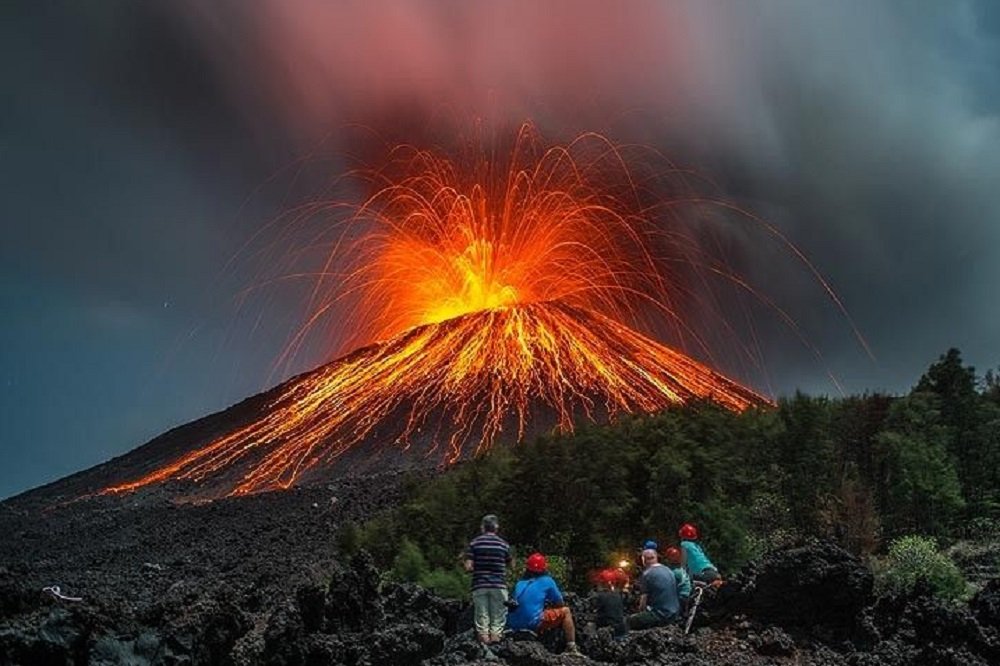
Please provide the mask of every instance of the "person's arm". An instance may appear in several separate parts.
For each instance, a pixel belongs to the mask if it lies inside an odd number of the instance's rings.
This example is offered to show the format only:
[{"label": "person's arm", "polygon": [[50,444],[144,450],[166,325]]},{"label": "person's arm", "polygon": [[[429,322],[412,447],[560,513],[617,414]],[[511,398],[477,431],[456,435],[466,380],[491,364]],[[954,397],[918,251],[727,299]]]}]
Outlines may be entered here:
[{"label": "person's arm", "polygon": [[553,607],[559,607],[565,605],[565,604],[562,594],[554,580],[552,580],[550,585],[546,591],[546,602]]},{"label": "person's arm", "polygon": [[636,589],[641,593],[639,598],[638,607],[639,612],[645,611],[647,607],[647,593],[645,589],[645,576],[640,576],[636,583]]},{"label": "person's arm", "polygon": [[467,548],[464,554],[464,562],[463,562],[465,571],[471,573],[473,570],[474,564],[471,543]]}]

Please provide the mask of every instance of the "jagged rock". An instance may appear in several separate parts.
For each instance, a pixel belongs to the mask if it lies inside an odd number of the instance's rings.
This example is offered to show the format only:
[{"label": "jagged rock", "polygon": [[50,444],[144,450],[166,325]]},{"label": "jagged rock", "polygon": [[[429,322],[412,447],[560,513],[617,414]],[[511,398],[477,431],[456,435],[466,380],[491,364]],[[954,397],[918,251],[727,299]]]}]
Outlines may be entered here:
[{"label": "jagged rock", "polygon": [[[882,597],[869,612],[882,641],[893,645],[897,654],[911,662],[898,662],[886,660],[890,663],[966,664],[974,665],[1000,663],[1000,646],[986,635],[969,608],[964,606],[945,602],[935,597],[926,585],[920,584],[911,593]],[[876,646],[875,653],[881,652],[880,646]]]},{"label": "jagged rock", "polygon": [[346,644],[340,637],[326,634],[316,634],[305,637],[303,646],[304,666],[328,666],[338,664],[358,664],[358,650],[356,646]]},{"label": "jagged rock", "polygon": [[324,624],[326,605],[326,592],[320,585],[312,583],[300,586],[296,589],[295,596],[300,615],[302,619],[303,627],[306,632],[315,632],[321,630]]},{"label": "jagged rock", "polygon": [[506,641],[494,649],[495,654],[508,664],[512,666],[550,666],[563,663],[561,657],[551,652],[538,641]]},{"label": "jagged rock", "polygon": [[[162,652],[159,638],[154,632],[146,631],[134,637],[112,636],[103,636],[93,641],[88,652],[88,666],[119,666],[124,663],[133,666],[144,666],[148,664],[168,662],[166,653],[158,654]],[[159,655],[159,660],[154,662]]]},{"label": "jagged rock", "polygon": [[388,621],[424,623],[441,630],[448,634],[458,633],[461,618],[466,606],[457,600],[446,600],[426,589],[413,584],[392,585],[384,594],[384,607]]},{"label": "jagged rock", "polygon": [[[872,598],[873,576],[866,566],[857,558],[832,543],[820,542],[769,553],[758,563],[743,571],[732,583],[731,592],[724,585],[720,594],[726,602],[736,605],[759,622],[787,627],[821,627],[836,633],[848,633],[855,629],[862,609],[870,603]],[[725,599],[725,593],[735,594],[737,599]]]},{"label": "jagged rock", "polygon": [[994,579],[987,583],[974,597],[969,604],[980,625],[1000,631],[1000,579]]},{"label": "jagged rock", "polygon": [[660,628],[631,632],[622,643],[619,659],[621,663],[643,663],[655,661],[663,655],[671,654],[676,655],[690,655],[698,651],[697,646],[693,639],[684,635],[681,626],[674,625]]},{"label": "jagged rock", "polygon": [[367,654],[358,661],[359,666],[380,666],[384,664],[397,664],[401,666],[416,666],[423,660],[439,654],[444,646],[444,632],[423,624],[406,624],[393,627],[373,634],[364,641]]},{"label": "jagged rock", "polygon": [[327,626],[331,632],[342,630],[372,629],[382,624],[386,618],[379,590],[379,574],[370,555],[364,551],[360,551],[351,560],[349,568],[345,569],[339,568],[335,571],[327,588],[326,603],[326,614]]},{"label": "jagged rock", "polygon": [[484,655],[483,647],[476,639],[472,631],[468,631],[445,638],[441,654],[425,662],[425,666],[456,666],[481,659]]},{"label": "jagged rock", "polygon": [[753,636],[750,641],[756,651],[760,654],[768,656],[788,656],[793,654],[796,646],[793,640],[789,635],[779,628],[775,627],[770,627]]}]

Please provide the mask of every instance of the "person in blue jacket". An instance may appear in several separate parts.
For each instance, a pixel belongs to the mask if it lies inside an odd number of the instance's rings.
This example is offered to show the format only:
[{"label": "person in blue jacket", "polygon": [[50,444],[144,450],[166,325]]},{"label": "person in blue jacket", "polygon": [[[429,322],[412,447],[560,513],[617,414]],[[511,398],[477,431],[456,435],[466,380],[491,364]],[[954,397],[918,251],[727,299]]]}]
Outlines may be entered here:
[{"label": "person in blue jacket", "polygon": [[535,552],[527,558],[524,575],[515,585],[510,604],[514,608],[509,613],[507,619],[507,628],[513,631],[529,630],[539,634],[562,626],[567,642],[566,653],[574,655],[580,654],[575,641],[575,625],[570,609],[565,605],[561,591],[555,581],[547,572],[547,563],[543,554]]},{"label": "person in blue jacket", "polygon": [[692,580],[710,584],[717,584],[721,582],[721,577],[717,569],[698,542],[699,532],[696,526],[690,523],[685,523],[679,528],[680,546],[682,554],[682,562]]}]

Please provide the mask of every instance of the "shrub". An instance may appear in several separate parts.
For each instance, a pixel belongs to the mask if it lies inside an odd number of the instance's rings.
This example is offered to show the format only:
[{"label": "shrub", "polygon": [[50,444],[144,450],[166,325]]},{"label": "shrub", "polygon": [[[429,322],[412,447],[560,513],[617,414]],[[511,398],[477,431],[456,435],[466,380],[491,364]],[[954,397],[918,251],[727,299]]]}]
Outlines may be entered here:
[{"label": "shrub", "polygon": [[968,587],[964,578],[955,563],[946,555],[939,551],[936,540],[930,537],[914,536],[904,536],[892,542],[887,556],[876,570],[878,587],[883,592],[909,592],[923,579],[938,597],[949,600],[959,600],[968,594]]},{"label": "shrub", "polygon": [[399,551],[394,560],[391,573],[392,579],[397,581],[419,583],[428,573],[428,568],[426,560],[419,547],[409,539],[404,537],[400,545]]},{"label": "shrub", "polygon": [[361,546],[362,531],[356,523],[349,521],[342,525],[335,535],[335,543],[338,550],[345,559],[350,557],[357,553]]},{"label": "shrub", "polygon": [[422,586],[431,590],[442,597],[466,600],[470,599],[470,580],[468,574],[456,568],[457,569],[435,569],[425,574],[419,582]]}]

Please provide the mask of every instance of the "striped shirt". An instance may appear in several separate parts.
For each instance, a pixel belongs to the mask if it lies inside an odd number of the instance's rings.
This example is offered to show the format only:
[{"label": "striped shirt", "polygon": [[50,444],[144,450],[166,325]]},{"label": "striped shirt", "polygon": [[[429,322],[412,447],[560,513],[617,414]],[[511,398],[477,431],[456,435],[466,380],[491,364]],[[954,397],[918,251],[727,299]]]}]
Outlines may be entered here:
[{"label": "striped shirt", "polygon": [[510,564],[511,558],[509,544],[495,533],[486,532],[478,536],[471,541],[466,551],[466,559],[471,560],[473,564],[472,571],[472,590],[487,589],[499,589],[506,588],[506,567]]}]

